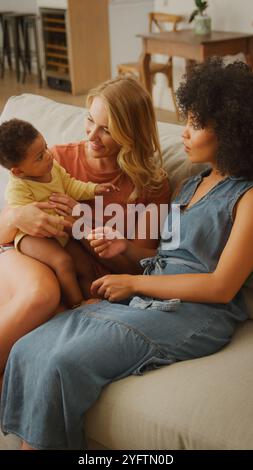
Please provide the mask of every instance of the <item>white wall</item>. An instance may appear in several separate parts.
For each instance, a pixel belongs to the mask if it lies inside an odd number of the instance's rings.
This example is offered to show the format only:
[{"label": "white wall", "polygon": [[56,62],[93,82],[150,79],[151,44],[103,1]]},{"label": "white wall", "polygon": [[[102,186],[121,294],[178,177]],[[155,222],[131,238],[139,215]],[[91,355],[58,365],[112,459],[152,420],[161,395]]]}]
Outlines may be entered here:
[{"label": "white wall", "polygon": [[148,13],[152,11],[154,4],[153,0],[111,0],[109,6],[109,18],[110,38],[111,64],[112,76],[117,75],[117,64],[137,61],[142,51],[142,46],[141,39],[136,37],[136,34],[148,32]]},{"label": "white wall", "polygon": [[[212,29],[215,30],[231,31],[236,32],[249,32],[253,34],[253,0],[208,0],[209,6],[206,12],[212,19]],[[170,13],[176,13],[184,15],[188,18],[191,12],[194,10],[195,6],[194,0],[155,0],[155,10],[158,11]],[[163,76],[157,77],[157,82],[154,91],[154,101],[156,106],[167,109],[173,109],[173,106],[170,94]],[[179,58],[174,58],[174,83],[176,88],[184,71],[184,60]],[[187,23],[182,24],[184,28],[188,28],[192,26]]]},{"label": "white wall", "polygon": [[[212,18],[212,23],[213,29],[221,29],[225,31],[246,32],[253,32],[253,28],[252,24],[253,18],[253,0],[208,0],[209,6],[206,11]],[[155,0],[155,10],[160,11],[183,14],[189,16],[191,12],[195,9],[195,5],[194,0]]]},{"label": "white wall", "polygon": [[68,7],[68,0],[37,0],[37,6],[43,8],[52,8],[67,9]]},{"label": "white wall", "polygon": [[35,13],[37,9],[36,0],[0,0],[0,7],[1,11],[18,11]]}]

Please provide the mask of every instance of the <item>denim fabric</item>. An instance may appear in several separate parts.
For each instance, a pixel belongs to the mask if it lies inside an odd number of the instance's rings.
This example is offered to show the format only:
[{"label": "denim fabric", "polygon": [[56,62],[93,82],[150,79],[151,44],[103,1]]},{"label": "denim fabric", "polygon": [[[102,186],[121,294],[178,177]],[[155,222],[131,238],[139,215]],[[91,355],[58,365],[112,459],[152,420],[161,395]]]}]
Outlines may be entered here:
[{"label": "denim fabric", "polygon": [[162,300],[158,300],[152,299],[148,297],[144,297],[134,296],[128,305],[131,307],[142,309],[149,309],[165,311],[169,312],[171,311],[175,311],[179,307],[180,301],[179,299]]},{"label": "denim fabric", "polygon": [[95,401],[106,384],[132,374],[138,375],[149,368],[171,363],[165,356],[160,348],[146,335],[140,332],[120,318],[117,322],[113,313],[120,308],[127,310],[128,306],[112,305],[108,302],[101,302],[101,304],[91,305],[61,314],[18,341],[13,348],[8,362],[1,402],[1,416],[2,428],[5,433],[13,432],[29,443],[33,447],[40,449],[80,449],[85,447],[83,428],[83,420],[85,412]]},{"label": "denim fabric", "polygon": [[[214,270],[230,234],[233,222],[233,210],[235,205],[241,196],[249,189],[253,187],[253,182],[245,180],[241,177],[228,177],[222,180],[197,202],[187,209],[185,209],[203,178],[209,174],[210,170],[205,170],[200,174],[187,180],[173,203],[180,205],[181,211],[180,224],[181,222],[180,244],[179,248],[175,250],[168,250],[168,243],[166,243],[166,237],[161,239],[158,254],[176,258],[180,258],[185,261],[196,263],[202,267],[200,272],[209,272]],[[172,213],[170,212],[164,225],[164,229],[170,234],[172,230]]]},{"label": "denim fabric", "polygon": [[[178,299],[163,300],[145,297],[132,298],[129,305],[110,303],[106,301],[85,306],[59,315],[19,340],[14,346],[10,354],[6,368],[1,401],[1,426],[4,433],[11,432],[18,435],[32,446],[41,449],[80,449],[84,447],[83,420],[86,411],[97,400],[103,387],[109,383],[132,374],[138,375],[148,370],[175,362],[212,354],[229,342],[237,323],[247,319],[240,291],[231,303],[225,304],[210,304],[183,302]],[[226,178],[215,186],[208,194],[190,208],[181,213],[181,241],[178,250],[165,250],[165,240],[161,240],[157,256],[143,261],[145,275],[175,274],[209,272],[214,270],[231,231],[233,220],[233,207],[244,192],[253,186],[253,182],[248,182],[240,178]],[[183,207],[188,203],[205,173],[185,182],[176,202]],[[166,225],[171,231],[171,217],[169,213]]]}]

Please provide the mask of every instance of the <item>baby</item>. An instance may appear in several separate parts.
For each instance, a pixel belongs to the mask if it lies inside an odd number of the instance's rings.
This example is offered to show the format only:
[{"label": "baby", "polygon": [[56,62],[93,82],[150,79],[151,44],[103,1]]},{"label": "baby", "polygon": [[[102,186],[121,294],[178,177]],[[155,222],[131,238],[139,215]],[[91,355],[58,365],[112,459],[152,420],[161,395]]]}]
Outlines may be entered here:
[{"label": "baby", "polygon": [[[109,191],[113,191],[117,189],[114,185],[109,183],[101,184],[95,184],[91,182],[84,183],[70,176],[63,167],[58,164],[49,150],[43,137],[30,123],[17,119],[12,119],[0,125],[0,164],[10,171],[9,182],[6,191],[5,196],[9,206],[14,207],[25,205],[36,201],[41,202],[47,201],[52,193],[64,193],[78,201],[92,199],[97,195],[101,195]],[[64,248],[68,242],[69,236],[54,238],[44,238],[34,237],[18,231],[15,238],[15,247],[22,253],[38,260],[53,269],[59,281],[65,301],[70,308],[74,308],[82,303],[83,296],[78,283],[72,259]],[[53,209],[47,210],[50,214],[57,215]],[[58,216],[59,220],[63,217]]]}]

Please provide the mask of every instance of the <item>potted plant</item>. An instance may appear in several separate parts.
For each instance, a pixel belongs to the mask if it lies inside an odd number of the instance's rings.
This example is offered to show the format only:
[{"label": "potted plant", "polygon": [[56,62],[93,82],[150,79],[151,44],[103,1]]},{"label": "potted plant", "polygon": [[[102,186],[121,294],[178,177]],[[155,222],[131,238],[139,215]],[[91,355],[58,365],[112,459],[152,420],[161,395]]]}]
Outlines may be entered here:
[{"label": "potted plant", "polygon": [[195,2],[196,8],[192,13],[190,16],[189,21],[190,22],[194,21],[194,30],[195,34],[206,35],[206,34],[210,34],[211,30],[211,18],[205,13],[204,13],[208,6],[208,2],[207,1],[199,0],[194,0]]}]

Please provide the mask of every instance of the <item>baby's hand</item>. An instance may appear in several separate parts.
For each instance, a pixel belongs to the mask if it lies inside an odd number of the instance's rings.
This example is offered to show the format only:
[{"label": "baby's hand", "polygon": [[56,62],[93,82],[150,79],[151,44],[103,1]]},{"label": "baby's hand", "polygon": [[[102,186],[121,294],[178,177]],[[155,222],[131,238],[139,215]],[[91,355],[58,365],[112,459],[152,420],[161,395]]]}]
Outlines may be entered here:
[{"label": "baby's hand", "polygon": [[109,227],[98,227],[90,232],[87,237],[87,238],[95,252],[98,256],[105,259],[109,259],[124,253],[128,247],[128,240],[123,237],[121,233]]},{"label": "baby's hand", "polygon": [[96,185],[95,190],[95,195],[99,195],[104,194],[109,192],[118,191],[119,191],[119,188],[113,184],[111,183],[103,183],[105,184],[100,184]]}]

